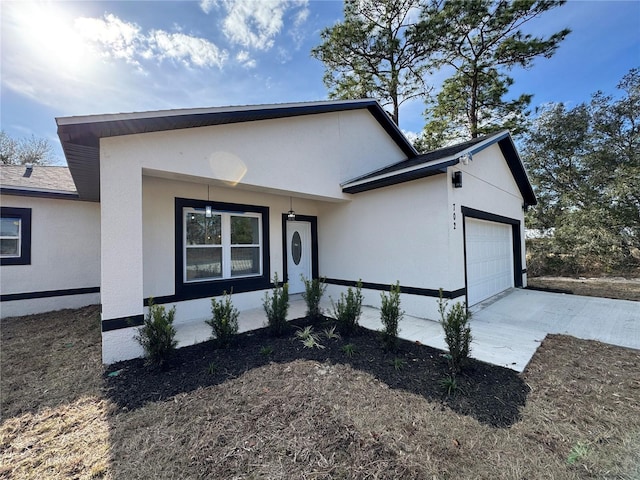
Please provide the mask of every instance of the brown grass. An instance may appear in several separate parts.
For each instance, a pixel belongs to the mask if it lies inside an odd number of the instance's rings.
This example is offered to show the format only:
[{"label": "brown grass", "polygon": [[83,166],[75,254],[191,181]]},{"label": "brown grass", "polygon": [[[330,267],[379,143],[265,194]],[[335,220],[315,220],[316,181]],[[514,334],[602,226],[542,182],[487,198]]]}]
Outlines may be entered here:
[{"label": "brown grass", "polygon": [[119,410],[110,405],[101,392],[101,372],[95,308],[8,320],[2,322],[2,423],[0,430],[0,478],[98,478],[121,479],[204,478],[419,478],[574,479],[591,478],[640,479],[640,351],[555,335],[546,338],[522,377],[532,389],[522,413],[522,420],[509,428],[494,428],[452,411],[442,404],[399,389],[392,389],[369,374],[341,364],[330,365],[308,360],[267,364],[218,385],[183,394],[131,411]]},{"label": "brown grass", "polygon": [[603,297],[617,299],[640,301],[640,278],[623,278],[619,277],[611,278],[606,277],[584,278],[552,277],[530,277],[528,280],[528,286],[532,288],[556,290],[577,295]]}]

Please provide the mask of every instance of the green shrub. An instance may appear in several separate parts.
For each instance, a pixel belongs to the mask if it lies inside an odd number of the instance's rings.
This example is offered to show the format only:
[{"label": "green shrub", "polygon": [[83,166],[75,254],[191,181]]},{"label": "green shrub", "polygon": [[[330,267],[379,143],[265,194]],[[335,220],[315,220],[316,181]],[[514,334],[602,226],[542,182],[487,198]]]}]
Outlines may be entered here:
[{"label": "green shrub", "polygon": [[399,323],[405,313],[400,308],[400,290],[399,281],[396,284],[391,286],[389,297],[383,292],[381,295],[382,302],[381,307],[381,320],[384,326],[383,334],[383,338],[386,348],[392,351],[396,351],[398,344],[398,339]]},{"label": "green shrub", "polygon": [[308,280],[302,274],[301,276],[305,286],[305,291],[302,295],[307,305],[307,315],[314,320],[316,320],[320,318],[322,314],[319,304],[327,286],[322,279],[316,279]]},{"label": "green shrub", "polygon": [[271,296],[267,293],[265,293],[263,304],[267,317],[269,327],[272,333],[277,336],[281,336],[286,333],[288,326],[286,319],[289,307],[288,284],[279,285],[277,273],[274,277],[274,287]]},{"label": "green shrub", "polygon": [[134,338],[142,347],[148,364],[161,368],[166,365],[177,345],[177,341],[175,339],[176,331],[173,325],[176,310],[175,306],[168,311],[166,311],[164,306],[154,305],[153,298],[149,298],[149,310],[138,333]]},{"label": "green shrub", "polygon": [[234,335],[238,334],[238,321],[239,311],[232,305],[231,296],[225,291],[222,298],[219,301],[214,298],[211,299],[211,304],[212,318],[204,322],[212,327],[213,336],[221,347],[227,347],[230,343]]},{"label": "green shrub", "polygon": [[303,344],[305,348],[314,348],[323,349],[326,347],[320,343],[318,335],[313,332],[313,326],[308,326],[303,329],[300,329],[296,332],[295,336],[300,339]]},{"label": "green shrub", "polygon": [[440,384],[445,393],[449,396],[457,392],[458,388],[457,380],[455,376],[447,376],[441,380]]},{"label": "green shrub", "polygon": [[346,356],[351,358],[352,357],[357,353],[357,350],[354,344],[350,343],[342,346],[341,349]]},{"label": "green shrub", "polygon": [[349,286],[346,296],[343,292],[340,295],[340,300],[335,304],[332,300],[333,315],[342,331],[345,335],[351,335],[357,330],[359,318],[360,318],[363,298],[361,291],[362,287],[361,281],[359,279],[355,291]]},{"label": "green shrub", "polygon": [[469,322],[472,314],[467,310],[464,303],[457,302],[447,311],[448,301],[444,300],[441,289],[440,288],[439,311],[441,318],[441,324],[444,330],[445,338],[449,351],[449,361],[452,375],[459,373],[469,358],[470,346],[472,339]]}]

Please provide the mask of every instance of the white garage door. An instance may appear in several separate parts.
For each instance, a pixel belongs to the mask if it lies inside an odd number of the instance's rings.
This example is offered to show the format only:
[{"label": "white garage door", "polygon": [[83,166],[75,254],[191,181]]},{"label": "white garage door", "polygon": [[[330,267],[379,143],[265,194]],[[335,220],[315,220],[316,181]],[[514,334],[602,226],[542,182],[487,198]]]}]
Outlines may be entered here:
[{"label": "white garage door", "polygon": [[465,221],[468,301],[471,306],[514,286],[514,278],[512,225],[473,219],[467,217]]}]

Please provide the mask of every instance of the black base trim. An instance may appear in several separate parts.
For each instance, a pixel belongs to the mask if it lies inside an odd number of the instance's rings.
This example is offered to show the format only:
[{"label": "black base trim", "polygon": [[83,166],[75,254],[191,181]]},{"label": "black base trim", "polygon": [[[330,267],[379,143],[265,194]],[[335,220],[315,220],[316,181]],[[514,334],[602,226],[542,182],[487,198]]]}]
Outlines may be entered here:
[{"label": "black base trim", "polygon": [[138,326],[143,324],[144,320],[144,315],[142,314],[126,317],[104,320],[102,322],[102,332],[106,332],[116,330]]},{"label": "black base trim", "polygon": [[[404,286],[400,285],[401,293],[439,298],[440,293],[440,289],[427,289],[418,287]],[[326,278],[323,281],[328,284],[351,287],[356,287],[357,281]],[[389,291],[392,285],[368,282],[362,282],[362,288],[383,291]],[[443,297],[447,299],[454,299],[466,295],[466,289],[464,288],[452,291],[442,291]]]},{"label": "black base trim", "polygon": [[100,287],[88,287],[86,288],[78,288],[72,289],[54,290],[35,292],[28,292],[12,294],[6,294],[0,295],[0,301],[4,302],[22,300],[46,298],[68,296],[96,293],[100,293]]}]

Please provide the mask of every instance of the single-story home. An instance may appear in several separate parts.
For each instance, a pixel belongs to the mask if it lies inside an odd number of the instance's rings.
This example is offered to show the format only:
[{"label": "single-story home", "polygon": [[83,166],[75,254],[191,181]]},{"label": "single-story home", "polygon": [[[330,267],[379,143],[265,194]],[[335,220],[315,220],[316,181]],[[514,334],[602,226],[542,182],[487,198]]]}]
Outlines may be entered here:
[{"label": "single-story home", "polygon": [[288,281],[291,295],[304,291],[301,278],[324,277],[333,298],[361,279],[366,305],[380,306],[380,293],[399,280],[403,307],[408,315],[437,319],[437,300],[440,287],[447,298],[473,305],[512,287],[526,287],[524,210],[537,201],[509,132],[503,132],[420,155],[374,99],[176,110],[56,118],[58,133],[69,167],[3,166],[1,179],[2,227],[2,317],[101,302],[104,363],[140,356],[142,352],[134,337],[151,296],[157,304],[177,307],[176,324],[210,318],[210,298],[233,290],[233,302],[240,310],[260,307],[275,275]]}]

